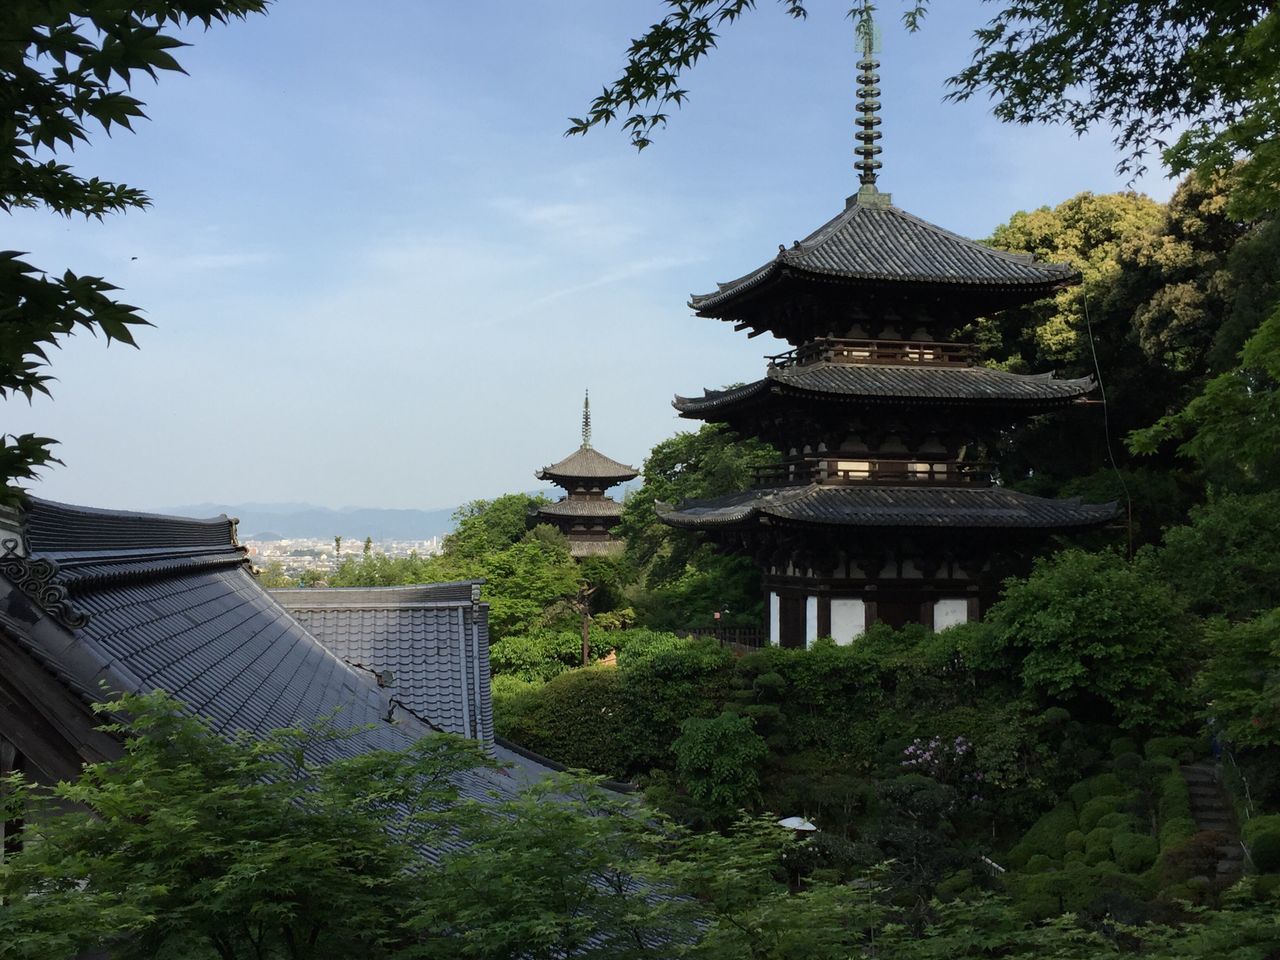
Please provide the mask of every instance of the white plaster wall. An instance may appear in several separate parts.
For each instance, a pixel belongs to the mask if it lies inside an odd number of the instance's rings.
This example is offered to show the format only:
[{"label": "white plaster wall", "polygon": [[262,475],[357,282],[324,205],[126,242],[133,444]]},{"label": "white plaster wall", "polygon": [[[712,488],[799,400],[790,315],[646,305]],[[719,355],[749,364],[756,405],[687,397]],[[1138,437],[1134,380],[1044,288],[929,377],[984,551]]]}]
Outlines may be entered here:
[{"label": "white plaster wall", "polygon": [[806,649],[812,646],[813,642],[817,639],[817,610],[818,600],[816,596],[810,596],[806,598],[805,614],[806,618],[805,627],[805,643]]},{"label": "white plaster wall", "polygon": [[934,630],[940,631],[950,626],[967,622],[968,618],[968,600],[963,598],[944,598],[936,601],[934,607]]},{"label": "white plaster wall", "polygon": [[769,638],[771,645],[778,646],[780,643],[780,598],[776,592],[770,592],[769,599]]},{"label": "white plaster wall", "polygon": [[865,631],[866,623],[865,605],[863,600],[855,598],[833,598],[831,602],[831,623],[832,635],[837,645],[849,645]]}]

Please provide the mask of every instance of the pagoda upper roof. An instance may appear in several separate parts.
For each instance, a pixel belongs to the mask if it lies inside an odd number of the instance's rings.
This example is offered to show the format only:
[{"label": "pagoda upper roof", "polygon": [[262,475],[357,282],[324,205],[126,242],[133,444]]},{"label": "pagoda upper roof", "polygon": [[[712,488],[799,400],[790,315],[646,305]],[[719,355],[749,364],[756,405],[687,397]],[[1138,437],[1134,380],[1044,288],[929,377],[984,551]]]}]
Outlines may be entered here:
[{"label": "pagoda upper roof", "polygon": [[771,367],[765,378],[743,385],[716,391],[706,390],[701,398],[676,397],[672,405],[686,418],[703,418],[735,408],[770,393],[823,399],[854,398],[880,403],[954,403],[1000,405],[1057,405],[1083,397],[1095,388],[1094,378],[1058,379],[1052,374],[1017,374],[985,367],[863,365],[820,362],[811,364]]},{"label": "pagoda upper roof", "polygon": [[703,501],[691,501],[676,508],[663,504],[655,504],[659,518],[669,525],[686,528],[739,528],[765,522],[785,522],[813,526],[891,528],[1006,529],[1059,529],[1084,528],[1105,524],[1118,516],[1117,503],[1087,504],[1076,498],[1061,500],[1037,497],[1001,487],[915,487],[863,485],[831,486],[814,485],[754,489]]},{"label": "pagoda upper roof", "polygon": [[606,497],[592,498],[585,497],[579,498],[569,497],[553,503],[539,505],[536,514],[557,517],[572,517],[609,518],[622,517],[623,505],[614,499]]},{"label": "pagoda upper roof", "polygon": [[888,195],[866,187],[848,200],[842,212],[792,247],[782,247],[773,259],[742,277],[719,285],[715,292],[691,297],[690,306],[702,316],[719,316],[720,308],[782,272],[792,272],[822,280],[835,280],[972,286],[1024,290],[1033,295],[1042,295],[1079,280],[1079,273],[1069,265],[1038,262],[1034,256],[996,250],[936,226],[893,205]]},{"label": "pagoda upper roof", "polygon": [[600,453],[588,444],[584,443],[580,448],[569,456],[556,463],[541,469],[535,475],[537,479],[558,482],[562,480],[605,480],[617,483],[632,479],[639,475],[639,471],[633,467],[614,460]]}]

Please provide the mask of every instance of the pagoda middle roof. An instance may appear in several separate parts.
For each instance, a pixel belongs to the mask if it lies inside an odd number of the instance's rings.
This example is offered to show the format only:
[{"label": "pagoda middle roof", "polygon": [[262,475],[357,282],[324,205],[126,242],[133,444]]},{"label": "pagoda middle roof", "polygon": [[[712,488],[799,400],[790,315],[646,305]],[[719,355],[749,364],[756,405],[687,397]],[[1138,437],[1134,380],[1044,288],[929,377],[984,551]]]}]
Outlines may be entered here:
[{"label": "pagoda middle roof", "polygon": [[580,498],[568,497],[557,502],[539,505],[536,514],[557,517],[580,517],[607,518],[622,517],[623,505],[614,499],[606,497],[594,498]]},{"label": "pagoda middle roof", "polygon": [[665,504],[655,504],[659,518],[669,525],[693,529],[739,528],[770,520],[817,526],[889,528],[1008,529],[1067,529],[1099,526],[1117,518],[1117,503],[1089,504],[1078,498],[1061,500],[1038,497],[1001,487],[916,487],[861,485],[827,486],[812,484],[749,490],[703,501],[692,501],[675,508]]},{"label": "pagoda middle roof", "polygon": [[817,279],[915,283],[1025,289],[1032,293],[1045,293],[1078,280],[1079,273],[1069,265],[1038,262],[1034,256],[997,250],[958,235],[893,206],[886,194],[873,192],[849,198],[843,211],[791,248],[782,247],[773,259],[739,279],[719,284],[715,292],[690,297],[690,306],[701,315],[716,316],[718,308],[785,270],[811,275]]},{"label": "pagoda middle roof", "polygon": [[992,368],[976,367],[862,365],[819,362],[807,365],[770,367],[766,377],[751,383],[722,390],[707,390],[702,397],[689,398],[677,396],[672,403],[682,416],[696,418],[714,414],[772,392],[796,396],[855,398],[884,403],[915,403],[1052,404],[1069,402],[1090,393],[1096,385],[1092,377],[1059,380],[1052,374],[1017,374]]},{"label": "pagoda middle roof", "polygon": [[640,473],[634,467],[621,463],[602,454],[589,445],[585,444],[569,456],[556,463],[537,471],[536,476],[539,480],[573,479],[625,481],[637,477]]}]

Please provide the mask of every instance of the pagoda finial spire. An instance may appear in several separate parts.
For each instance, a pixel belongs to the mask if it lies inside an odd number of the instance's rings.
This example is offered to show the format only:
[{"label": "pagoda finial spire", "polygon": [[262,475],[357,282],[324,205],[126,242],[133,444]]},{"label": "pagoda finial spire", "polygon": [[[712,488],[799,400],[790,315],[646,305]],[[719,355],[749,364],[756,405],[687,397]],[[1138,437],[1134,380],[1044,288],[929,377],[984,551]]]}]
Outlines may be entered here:
[{"label": "pagoda finial spire", "polygon": [[582,418],[582,443],[583,447],[591,447],[591,419],[589,401],[589,389],[584,392],[584,402]]},{"label": "pagoda finial spire", "polygon": [[855,122],[859,128],[855,138],[860,142],[854,149],[858,159],[855,163],[861,185],[874,189],[878,170],[883,164],[876,158],[883,150],[877,143],[883,135],[877,128],[881,125],[879,94],[879,61],[875,57],[879,47],[878,32],[869,10],[860,17],[857,26],[858,46],[862,56],[858,63],[858,116]]}]

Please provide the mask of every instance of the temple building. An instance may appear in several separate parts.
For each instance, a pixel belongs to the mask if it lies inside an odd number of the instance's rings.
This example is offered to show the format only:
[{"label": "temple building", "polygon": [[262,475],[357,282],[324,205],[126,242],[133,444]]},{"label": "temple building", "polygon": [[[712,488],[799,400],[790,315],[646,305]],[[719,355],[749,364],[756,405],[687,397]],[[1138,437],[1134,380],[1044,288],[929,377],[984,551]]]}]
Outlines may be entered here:
[{"label": "temple building", "polygon": [[640,471],[600,454],[591,446],[591,421],[588,395],[584,400],[582,427],[582,446],[561,461],[536,472],[537,479],[550,482],[564,489],[566,494],[558,502],[541,505],[531,517],[531,523],[547,523],[561,530],[568,539],[571,553],[574,557],[615,555],[623,549],[624,543],[611,532],[621,519],[623,505],[605,494],[609,488],[637,477]]},{"label": "temple building", "polygon": [[748,384],[673,401],[681,417],[726,424],[741,435],[759,437],[779,449],[781,461],[758,472],[756,488],[707,501],[658,506],[659,517],[672,526],[705,531],[726,549],[751,554],[762,567],[771,643],[804,647],[822,635],[846,644],[874,623],[920,623],[937,629],[976,618],[993,599],[1004,560],[1041,547],[1048,536],[1105,525],[1117,516],[1116,505],[1034,497],[1001,486],[990,461],[1021,420],[1088,402],[1095,381],[1016,374],[984,366],[963,332],[978,317],[1051,295],[1081,278],[1071,267],[992,249],[948,232],[897,207],[878,188],[878,63],[865,43],[860,69],[857,163],[861,187],[834,218],[757,269],[690,301],[696,315],[730,322],[751,336],[770,332],[793,348],[770,359],[765,377]]}]

